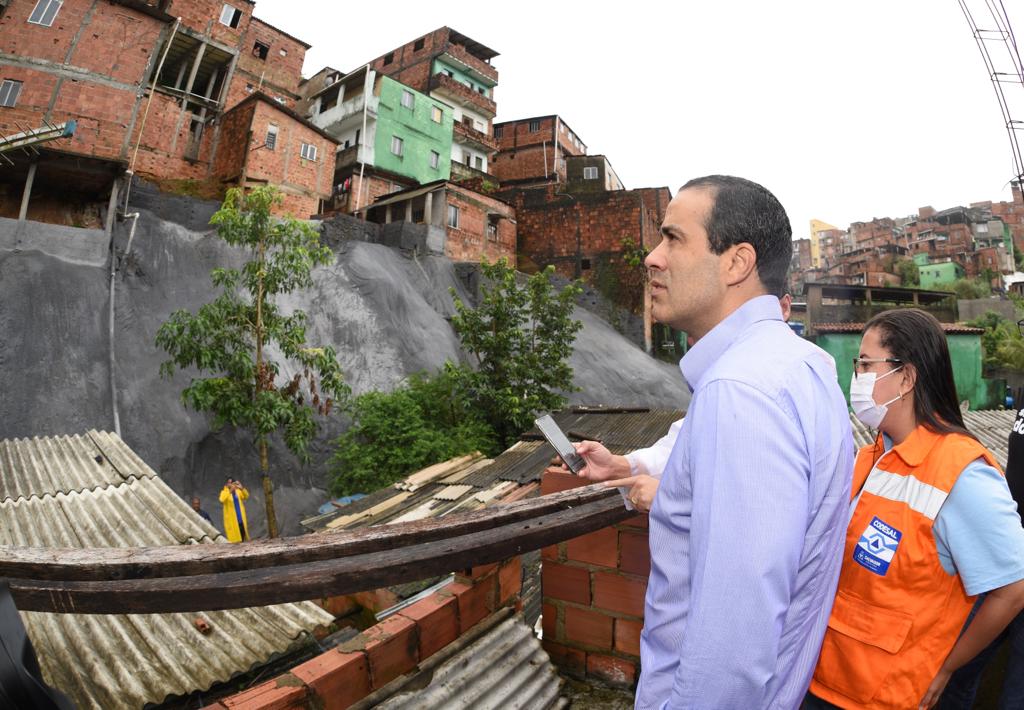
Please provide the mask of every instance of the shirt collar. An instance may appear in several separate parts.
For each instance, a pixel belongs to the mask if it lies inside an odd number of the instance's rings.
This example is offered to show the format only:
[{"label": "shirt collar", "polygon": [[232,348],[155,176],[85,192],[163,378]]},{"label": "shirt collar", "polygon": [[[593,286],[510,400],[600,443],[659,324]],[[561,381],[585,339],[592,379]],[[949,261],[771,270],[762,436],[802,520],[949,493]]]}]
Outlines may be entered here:
[{"label": "shirt collar", "polygon": [[781,308],[777,297],[769,295],[763,295],[748,300],[714,327],[691,348],[680,361],[679,366],[691,392],[700,385],[700,380],[709,368],[726,352],[745,329],[754,323],[765,320],[782,320]]}]

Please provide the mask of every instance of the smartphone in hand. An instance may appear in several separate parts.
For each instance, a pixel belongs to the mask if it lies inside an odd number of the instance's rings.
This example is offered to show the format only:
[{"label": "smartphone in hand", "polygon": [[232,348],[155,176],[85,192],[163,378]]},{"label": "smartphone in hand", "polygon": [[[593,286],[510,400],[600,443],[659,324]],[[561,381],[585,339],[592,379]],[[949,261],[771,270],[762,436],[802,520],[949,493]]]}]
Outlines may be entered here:
[{"label": "smartphone in hand", "polygon": [[545,414],[535,420],[535,424],[568,467],[574,474],[578,474],[587,464],[577,453],[565,434],[549,414]]}]

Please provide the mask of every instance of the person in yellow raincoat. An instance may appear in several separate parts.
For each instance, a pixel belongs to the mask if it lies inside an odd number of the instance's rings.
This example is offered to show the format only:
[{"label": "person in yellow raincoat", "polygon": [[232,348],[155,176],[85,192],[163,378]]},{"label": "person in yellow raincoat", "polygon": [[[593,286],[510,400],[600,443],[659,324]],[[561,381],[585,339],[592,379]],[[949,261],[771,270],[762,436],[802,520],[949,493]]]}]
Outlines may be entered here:
[{"label": "person in yellow raincoat", "polygon": [[225,534],[229,541],[233,543],[249,540],[244,502],[249,496],[247,489],[234,479],[229,477],[219,496],[223,509],[223,517]]}]

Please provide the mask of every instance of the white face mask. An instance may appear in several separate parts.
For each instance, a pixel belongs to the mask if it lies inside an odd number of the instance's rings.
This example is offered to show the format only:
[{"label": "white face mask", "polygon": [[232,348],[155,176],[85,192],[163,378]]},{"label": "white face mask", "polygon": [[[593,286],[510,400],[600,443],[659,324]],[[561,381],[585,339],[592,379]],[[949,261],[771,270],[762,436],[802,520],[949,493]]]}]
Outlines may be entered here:
[{"label": "white face mask", "polygon": [[852,376],[850,387],[850,402],[855,415],[865,425],[874,429],[878,429],[887,412],[888,405],[902,398],[902,394],[882,404],[877,404],[873,397],[873,391],[876,381],[903,369],[901,365],[880,376],[873,372]]}]

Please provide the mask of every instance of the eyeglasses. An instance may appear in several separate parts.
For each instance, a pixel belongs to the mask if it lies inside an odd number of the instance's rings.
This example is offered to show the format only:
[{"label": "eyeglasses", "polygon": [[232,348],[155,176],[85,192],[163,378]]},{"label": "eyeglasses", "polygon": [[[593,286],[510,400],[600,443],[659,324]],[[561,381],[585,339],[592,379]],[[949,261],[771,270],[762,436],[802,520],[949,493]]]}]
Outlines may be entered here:
[{"label": "eyeglasses", "polygon": [[864,358],[858,357],[852,359],[854,378],[858,375],[867,373],[871,365],[881,363],[903,364],[901,360],[897,358]]}]

